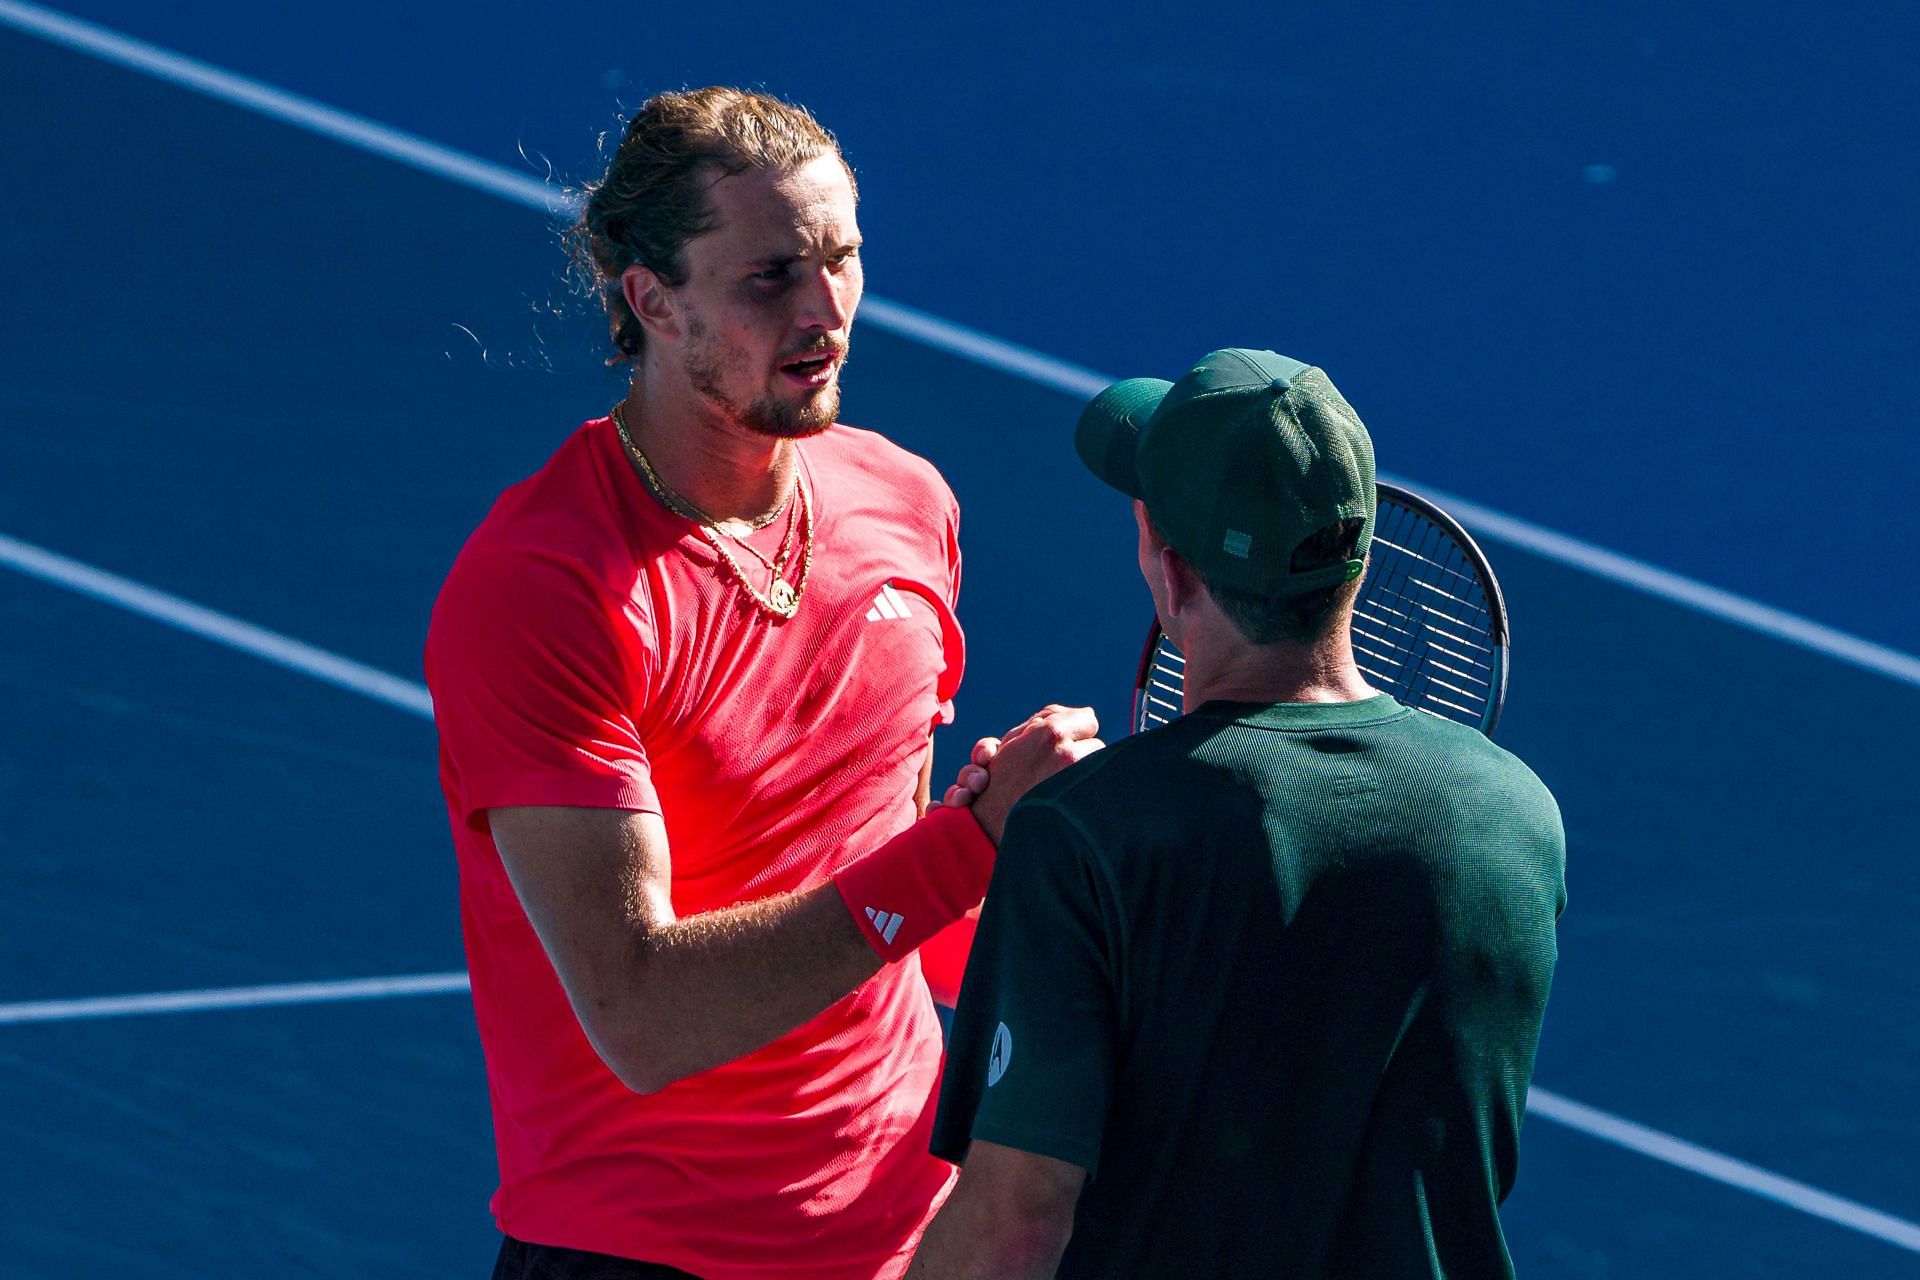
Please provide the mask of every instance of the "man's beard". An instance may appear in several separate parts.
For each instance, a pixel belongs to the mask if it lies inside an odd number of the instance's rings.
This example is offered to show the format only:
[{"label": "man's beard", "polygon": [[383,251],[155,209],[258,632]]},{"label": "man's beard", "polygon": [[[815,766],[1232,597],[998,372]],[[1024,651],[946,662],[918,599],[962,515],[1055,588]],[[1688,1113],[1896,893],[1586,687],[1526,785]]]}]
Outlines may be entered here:
[{"label": "man's beard", "polygon": [[[780,439],[802,439],[818,434],[836,422],[842,398],[837,379],[796,405],[769,394],[742,405],[725,391],[721,379],[732,349],[708,340],[708,331],[695,319],[690,319],[688,327],[689,346],[685,367],[691,385],[728,420],[757,434]],[[830,346],[818,349],[820,354],[828,354],[840,349]],[[804,357],[808,352],[800,352],[794,358]]]}]

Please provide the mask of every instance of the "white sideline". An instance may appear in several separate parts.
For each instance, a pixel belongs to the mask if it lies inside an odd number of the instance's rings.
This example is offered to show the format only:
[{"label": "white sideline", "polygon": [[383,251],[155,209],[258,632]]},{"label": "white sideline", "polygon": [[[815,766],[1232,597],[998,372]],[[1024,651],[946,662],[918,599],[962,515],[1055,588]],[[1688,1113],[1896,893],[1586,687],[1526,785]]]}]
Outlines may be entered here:
[{"label": "white sideline", "polygon": [[179,1013],[447,994],[471,990],[467,973],[459,972],[212,989],[0,1004],[0,1025],[54,1022],[164,1013]]},{"label": "white sideline", "polygon": [[[401,130],[54,11],[15,0],[0,0],[0,23],[412,167],[552,215],[577,212],[579,198],[572,192]],[[1656,567],[1458,497],[1437,494],[1414,482],[1407,487],[1430,494],[1468,525],[1490,537],[1919,688],[1920,658]],[[879,328],[1083,400],[1117,379],[882,297],[868,295],[862,303],[861,318]]]},{"label": "white sideline", "polygon": [[1536,1087],[1529,1090],[1528,1112],[1654,1159],[1877,1238],[1920,1254],[1920,1224],[1890,1215],[1664,1133]]},{"label": "white sideline", "polygon": [[[1527,1112],[1613,1144],[1915,1252],[1920,1252],[1920,1225],[1896,1217],[1574,1101],[1536,1086],[1528,1093]],[[186,1013],[469,992],[471,986],[466,972],[443,973],[0,1004],[0,1025],[58,1022],[168,1013]]]},{"label": "white sideline", "polygon": [[1476,533],[1717,618],[1913,686],[1920,687],[1920,658],[1683,576],[1486,507],[1474,501],[1384,474],[1383,478],[1423,494]]},{"label": "white sideline", "polygon": [[161,622],[350,691],[429,719],[433,713],[426,688],[284,635],[232,617],[0,533],[0,565]]},{"label": "white sideline", "polygon": [[[576,193],[404,131],[58,12],[15,0],[0,0],[0,24],[160,79],[411,167],[551,215],[573,214],[579,206]],[[1920,688],[1920,658],[1633,559],[1473,502],[1410,483],[1408,487],[1432,495],[1465,523],[1485,535],[1741,626]],[[867,294],[860,317],[876,327],[1079,399],[1088,398],[1117,379],[885,298]]]},{"label": "white sideline", "polygon": [[544,211],[563,209],[557,192],[539,180],[387,126],[71,16],[16,0],[0,0],[0,23],[72,49],[390,159],[407,166]]},{"label": "white sideline", "polygon": [[[78,19],[17,0],[0,0],[0,23],[553,216],[577,209],[576,196],[479,158]],[[1911,685],[1920,686],[1920,659],[1459,498],[1412,484],[1484,535]],[[432,715],[427,690],[414,683],[0,534],[0,563],[424,717]],[[1919,1226],[1536,1088],[1529,1094],[1528,1111],[1633,1151],[1920,1253]],[[464,973],[0,1005],[0,1024],[467,991]],[[862,318],[891,332],[1073,396],[1087,398],[1116,379],[870,294],[863,301]]]},{"label": "white sideline", "polygon": [[[16,29],[405,165],[551,215],[575,215],[580,204],[576,193],[407,132],[91,23],[17,0],[0,0],[0,23]],[[868,294],[863,300],[861,318],[878,327],[1075,396],[1090,397],[1113,379],[887,299]]]}]

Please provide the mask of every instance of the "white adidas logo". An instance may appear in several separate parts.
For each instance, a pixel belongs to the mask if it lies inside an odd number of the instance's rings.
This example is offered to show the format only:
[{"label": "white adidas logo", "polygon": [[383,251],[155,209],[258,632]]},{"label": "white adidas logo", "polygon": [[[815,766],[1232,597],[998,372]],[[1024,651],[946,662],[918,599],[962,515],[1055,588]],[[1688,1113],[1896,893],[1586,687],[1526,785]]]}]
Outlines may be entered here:
[{"label": "white adidas logo", "polygon": [[899,620],[911,617],[906,602],[892,586],[888,583],[876,597],[873,607],[865,614],[867,621]]},{"label": "white adidas logo", "polygon": [[864,912],[885,942],[892,944],[903,922],[903,916],[889,913],[869,907]]}]

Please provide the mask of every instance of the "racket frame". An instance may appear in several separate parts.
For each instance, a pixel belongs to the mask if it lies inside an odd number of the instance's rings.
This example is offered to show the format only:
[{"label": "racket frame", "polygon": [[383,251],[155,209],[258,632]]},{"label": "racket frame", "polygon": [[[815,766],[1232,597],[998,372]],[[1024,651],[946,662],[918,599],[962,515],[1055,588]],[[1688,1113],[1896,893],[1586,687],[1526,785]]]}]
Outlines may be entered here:
[{"label": "racket frame", "polygon": [[[1505,599],[1491,565],[1475,540],[1454,518],[1429,499],[1401,485],[1385,481],[1376,482],[1376,510],[1394,505],[1425,519],[1453,541],[1479,581],[1487,601],[1491,675],[1488,708],[1479,727],[1491,739],[1504,709],[1509,674],[1510,628]],[[1132,727],[1135,733],[1152,726],[1142,724],[1162,633],[1157,617],[1149,628],[1136,674]]]}]

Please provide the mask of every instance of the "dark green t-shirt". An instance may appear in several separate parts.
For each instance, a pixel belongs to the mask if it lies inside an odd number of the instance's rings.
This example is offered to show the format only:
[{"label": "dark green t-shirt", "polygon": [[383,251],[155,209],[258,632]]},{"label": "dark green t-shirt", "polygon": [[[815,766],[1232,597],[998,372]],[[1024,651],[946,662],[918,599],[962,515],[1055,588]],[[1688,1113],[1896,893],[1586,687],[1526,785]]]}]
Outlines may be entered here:
[{"label": "dark green t-shirt", "polygon": [[1521,762],[1470,729],[1406,709],[1385,696],[1347,704],[1207,704],[1174,724],[1119,741],[1031,791],[1009,820],[955,1018],[932,1150],[959,1162],[974,1138],[1069,1161],[1090,1170],[1060,1277],[1498,1277],[1512,1274],[1496,1210],[1515,1180],[1518,1132],[1556,952],[1555,921],[1564,903],[1564,832],[1551,794]]}]

